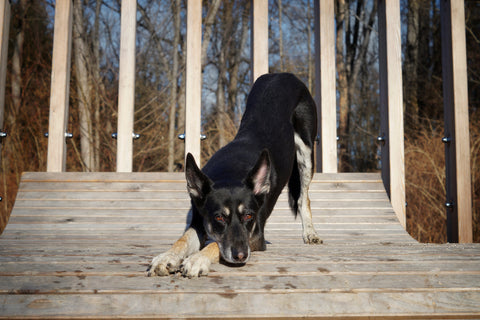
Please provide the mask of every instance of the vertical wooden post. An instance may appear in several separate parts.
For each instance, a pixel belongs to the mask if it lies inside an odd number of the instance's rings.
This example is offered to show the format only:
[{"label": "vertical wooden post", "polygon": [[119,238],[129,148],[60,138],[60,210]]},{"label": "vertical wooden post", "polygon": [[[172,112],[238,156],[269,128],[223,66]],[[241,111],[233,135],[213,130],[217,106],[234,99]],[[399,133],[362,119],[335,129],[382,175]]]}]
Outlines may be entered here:
[{"label": "vertical wooden post", "polygon": [[200,136],[201,132],[201,91],[202,81],[201,58],[202,24],[202,0],[188,0],[187,7],[187,37],[186,80],[186,100],[185,133],[185,154],[190,153],[194,156],[199,166],[201,161]]},{"label": "vertical wooden post", "polygon": [[399,1],[387,0],[378,0],[379,42],[380,90],[381,124],[381,137],[385,140],[381,150],[382,172],[382,176],[386,190],[389,195],[393,208],[402,226],[406,228],[405,187],[404,142],[402,80],[401,55],[401,34],[400,5]]},{"label": "vertical wooden post", "polygon": [[251,52],[252,74],[252,85],[258,77],[269,72],[268,52],[268,0],[252,0],[252,4],[251,23],[252,27],[251,34]]},{"label": "vertical wooden post", "polygon": [[135,90],[135,58],[136,36],[136,0],[123,0],[121,6],[121,29],[120,52],[119,80],[118,113],[117,144],[117,172],[132,172],[133,156],[133,138],[134,116]]},{"label": "vertical wooden post", "polygon": [[71,64],[72,4],[72,0],[65,0],[63,1],[57,1],[55,7],[55,16],[52,65],[50,106],[47,167],[47,172],[58,172],[65,171],[66,167],[66,132],[68,120],[70,69]]},{"label": "vertical wooden post", "polygon": [[317,111],[319,140],[319,144],[317,148],[317,157],[316,166],[318,172],[329,173],[337,173],[337,151],[336,90],[335,57],[335,43],[334,0],[314,0],[315,12],[315,98],[317,106]]},{"label": "vertical wooden post", "polygon": [[456,242],[467,243],[473,241],[472,228],[472,209],[471,186],[470,151],[468,104],[468,90],[466,52],[465,17],[463,0],[441,0],[442,46],[443,86],[444,105],[446,172],[447,212],[447,237],[449,242]]},{"label": "vertical wooden post", "polygon": [[[3,129],[4,121],[5,99],[5,91],[6,79],[7,67],[8,45],[9,32],[10,20],[10,4],[9,0],[0,0],[0,133]],[[2,139],[0,136],[0,156],[1,154],[1,149]]]}]

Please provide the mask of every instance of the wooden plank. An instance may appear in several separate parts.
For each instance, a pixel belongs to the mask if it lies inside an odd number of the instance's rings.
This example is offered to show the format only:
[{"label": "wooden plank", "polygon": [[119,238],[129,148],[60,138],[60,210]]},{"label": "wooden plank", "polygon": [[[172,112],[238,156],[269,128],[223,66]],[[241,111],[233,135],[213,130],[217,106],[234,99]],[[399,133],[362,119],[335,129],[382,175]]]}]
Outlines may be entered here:
[{"label": "wooden plank", "polygon": [[315,0],[315,72],[315,98],[317,106],[317,119],[320,138],[316,154],[317,158],[316,171],[326,173],[337,173],[337,145],[336,94],[335,47],[334,0],[325,1]]},{"label": "wooden plank", "polygon": [[[283,319],[287,317],[302,317],[321,318],[334,317],[345,318],[350,317],[376,319],[406,318],[419,317],[442,317],[466,319],[473,319],[479,316],[477,306],[479,296],[477,292],[424,292],[340,292],[334,295],[328,292],[294,293],[281,295],[273,293],[266,296],[265,291],[255,292],[238,292],[234,290],[225,289],[221,291],[200,295],[193,293],[186,293],[180,296],[166,293],[157,294],[150,292],[138,295],[117,293],[85,295],[78,294],[66,295],[31,295],[27,294],[13,295],[6,295],[1,308],[0,318],[14,319],[18,317],[34,317],[41,310],[45,317],[65,317],[73,314],[77,317],[90,318],[120,316],[124,318],[155,318],[159,319],[180,318],[229,318],[233,319],[248,318],[272,318]],[[178,308],[178,304],[189,307]]]},{"label": "wooden plank", "polygon": [[185,155],[191,153],[194,157],[198,165],[201,167],[201,150],[200,146],[201,124],[201,103],[202,75],[201,54],[202,28],[202,0],[188,0],[187,5],[187,35],[186,80],[186,99],[185,132]]},{"label": "wooden plank", "polygon": [[136,37],[136,0],[123,0],[121,6],[121,28],[120,51],[119,80],[118,111],[117,146],[117,172],[131,172],[133,165],[133,150],[134,116],[135,92],[135,59]]},{"label": "wooden plank", "polygon": [[252,27],[251,36],[251,64],[252,72],[251,74],[252,84],[256,81],[258,77],[269,72],[268,47],[268,0],[253,0],[252,4],[251,23]]},{"label": "wooden plank", "polygon": [[[159,201],[163,200],[168,201],[189,201],[190,199],[186,190],[181,190],[163,191],[157,191],[153,198],[151,192],[123,192],[105,191],[100,193],[92,191],[76,191],[74,195],[68,191],[53,193],[46,191],[38,191],[22,192],[18,194],[16,200],[19,202],[25,200],[63,200],[67,199],[84,200],[99,200],[101,199],[106,201],[111,200],[138,200],[142,199],[148,201]],[[347,202],[357,201],[360,202],[365,202],[390,201],[385,193],[379,192],[362,193],[349,191],[343,192],[323,192],[311,191],[310,195],[311,201],[322,201],[341,200]],[[288,201],[286,193],[282,193],[276,203],[282,203]]]},{"label": "wooden plank", "polygon": [[[186,200],[176,201],[161,200],[151,199],[147,200],[143,199],[138,200],[134,199],[127,200],[123,199],[91,200],[87,201],[74,199],[59,200],[61,199],[47,200],[32,199],[34,200],[21,200],[15,205],[19,208],[60,208],[64,209],[73,208],[96,208],[100,209],[107,208],[107,209],[114,208],[119,210],[132,209],[137,209],[141,210],[150,209],[167,209],[184,208],[188,209],[190,206],[190,201]],[[340,208],[367,209],[382,209],[389,210],[391,207],[389,203],[385,201],[344,201],[340,203],[338,200],[328,201],[317,201],[312,198],[311,203],[312,210],[317,210],[342,207]],[[289,205],[285,201],[277,204],[276,208],[286,210],[290,209]]]},{"label": "wooden plank", "polygon": [[[4,121],[5,101],[5,91],[6,83],[8,48],[8,43],[10,23],[10,1],[6,0],[1,0],[0,3],[0,132],[3,132]],[[3,143],[2,138],[0,138],[0,160],[1,158],[1,152]]]},{"label": "wooden plank", "polygon": [[473,242],[472,223],[472,201],[470,155],[469,119],[468,110],[468,91],[465,30],[465,17],[463,1],[441,1],[443,86],[444,98],[444,109],[445,137],[450,140],[445,144],[446,168],[446,201],[452,205],[447,208],[447,234],[449,242]]},{"label": "wooden plank", "polygon": [[334,273],[314,271],[310,272],[295,271],[291,274],[287,271],[265,274],[242,274],[238,272],[219,274],[213,272],[203,281],[186,281],[180,278],[171,277],[164,279],[152,279],[144,276],[145,267],[140,270],[135,270],[122,274],[90,275],[77,273],[58,272],[54,275],[31,276],[27,275],[18,278],[10,276],[3,276],[0,285],[0,294],[34,292],[38,294],[76,294],[128,293],[134,291],[143,294],[149,293],[154,294],[171,292],[175,290],[185,293],[191,292],[200,295],[214,293],[226,293],[225,289],[218,286],[216,280],[220,279],[229,281],[229,286],[239,293],[261,293],[265,295],[273,293],[284,294],[332,291],[341,292],[416,292],[420,291],[434,293],[442,290],[458,292],[458,289],[446,290],[444,288],[456,288],[459,284],[465,288],[461,291],[476,292],[480,298],[480,272],[470,272],[466,274],[450,273],[431,273],[415,272],[403,273],[399,272],[385,273],[374,272],[370,274],[349,272],[343,273]]},{"label": "wooden plank", "polygon": [[[479,274],[478,261],[447,261],[440,269],[438,261],[427,261],[420,263],[413,261],[377,261],[373,263],[369,261],[332,261],[325,259],[317,261],[284,262],[280,268],[274,263],[259,259],[242,268],[233,269],[223,264],[213,264],[211,271],[212,275],[225,277],[242,276],[271,276],[302,275],[307,274],[314,275],[318,273],[333,275],[358,275],[369,276],[373,274],[392,275],[406,274],[411,275],[434,275],[438,274],[447,275],[461,275],[471,273]],[[2,267],[0,271],[0,276],[58,276],[60,269],[63,276],[74,276],[83,275],[87,276],[130,275],[138,276],[145,270],[149,262],[144,259],[133,257],[129,259],[122,258],[113,262],[104,257],[101,259],[85,261],[81,259],[57,260],[53,264],[53,256],[51,261],[44,260],[40,261],[8,261],[1,259]],[[111,263],[115,263],[118,267],[112,270]]]},{"label": "wooden plank", "polygon": [[[22,174],[22,182],[29,182],[35,181],[42,182],[58,182],[62,181],[67,182],[172,182],[185,183],[185,178],[184,173],[170,173],[148,172],[123,173],[105,172],[63,172],[59,173],[39,172],[26,172]],[[324,173],[315,173],[313,177],[313,182],[348,182],[360,184],[367,182],[374,183],[374,182],[381,183],[382,179],[379,173],[338,173],[334,174]]]},{"label": "wooden plank", "polygon": [[382,147],[382,175],[386,190],[390,197],[392,205],[402,226],[406,228],[405,186],[404,143],[403,112],[401,53],[401,34],[400,1],[393,1],[379,0],[378,16],[379,22],[379,49],[380,83],[381,129],[381,136],[385,138],[385,143]]},{"label": "wooden plank", "polygon": [[[27,182],[20,192],[46,192],[50,191],[61,192],[86,192],[90,191],[103,192],[119,191],[130,192],[152,192],[165,190],[169,192],[176,191],[185,191],[186,187],[185,182],[170,182],[166,183],[158,182],[131,182],[115,183],[99,181],[95,182],[76,183],[64,182],[48,184],[45,182]],[[321,192],[366,192],[374,193],[385,192],[384,188],[380,183],[372,182],[358,183],[346,181],[336,182],[332,181],[323,183],[314,183],[310,185],[310,192],[313,194]]]},{"label": "wooden plank", "polygon": [[51,81],[51,85],[48,144],[47,167],[47,172],[60,172],[66,170],[66,136],[68,119],[69,99],[70,68],[71,64],[72,22],[72,0],[66,0],[64,1],[58,1],[55,6],[55,16]]}]

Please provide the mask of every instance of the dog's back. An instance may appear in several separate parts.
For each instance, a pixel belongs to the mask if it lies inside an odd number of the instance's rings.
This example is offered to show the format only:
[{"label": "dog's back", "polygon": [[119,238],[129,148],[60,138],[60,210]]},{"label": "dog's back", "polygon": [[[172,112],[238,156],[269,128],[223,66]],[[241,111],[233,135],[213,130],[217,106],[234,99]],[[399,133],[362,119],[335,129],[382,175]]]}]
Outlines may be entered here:
[{"label": "dog's back", "polygon": [[263,149],[268,149],[275,169],[276,176],[272,182],[272,187],[280,192],[291,176],[295,158],[295,132],[297,132],[306,143],[313,143],[317,129],[315,104],[307,88],[297,77],[290,73],[265,74],[256,81],[248,97],[246,108],[237,134],[234,140],[221,149],[211,158],[202,171],[218,186],[241,183],[248,172],[254,165]]}]

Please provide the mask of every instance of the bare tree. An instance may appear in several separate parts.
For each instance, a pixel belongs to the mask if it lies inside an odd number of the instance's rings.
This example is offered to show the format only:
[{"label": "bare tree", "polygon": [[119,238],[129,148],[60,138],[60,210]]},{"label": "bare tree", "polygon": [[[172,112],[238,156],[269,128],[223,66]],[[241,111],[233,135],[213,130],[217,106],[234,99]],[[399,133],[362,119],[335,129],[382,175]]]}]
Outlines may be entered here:
[{"label": "bare tree", "polygon": [[15,37],[12,59],[12,73],[11,78],[12,94],[12,98],[15,114],[18,114],[20,108],[21,102],[21,90],[22,86],[21,67],[21,60],[23,55],[24,39],[25,38],[24,31],[24,22],[27,10],[28,3],[27,0],[20,0],[18,3],[17,10],[19,27],[16,29],[17,33]]},{"label": "bare tree", "polygon": [[86,44],[82,0],[74,0],[74,6],[73,10],[74,14],[73,40],[74,46],[74,56],[75,74],[77,95],[78,103],[79,121],[80,140],[82,165],[86,171],[96,171],[94,159],[94,150],[92,140],[93,136],[92,132],[91,103],[89,80],[87,65],[89,58],[89,52]]},{"label": "bare tree", "polygon": [[177,120],[176,114],[178,99],[178,91],[177,87],[179,64],[179,57],[178,48],[180,44],[181,11],[180,0],[172,1],[172,12],[174,20],[174,24],[173,28],[174,36],[172,47],[172,66],[170,76],[170,84],[171,88],[170,93],[169,131],[168,144],[168,171],[170,172],[174,171],[175,152],[175,148],[176,118]]},{"label": "bare tree", "polygon": [[[337,12],[336,16],[337,22],[336,59],[338,74],[339,108],[339,121],[338,134],[340,138],[339,157],[339,171],[350,171],[353,169],[350,162],[351,150],[349,146],[350,132],[352,125],[350,122],[351,108],[359,87],[358,78],[362,65],[366,64],[366,59],[369,48],[373,26],[376,21],[377,2],[373,1],[373,7],[368,11],[368,2],[361,0],[349,3],[344,0],[337,0]],[[356,5],[355,9],[352,4]]]}]

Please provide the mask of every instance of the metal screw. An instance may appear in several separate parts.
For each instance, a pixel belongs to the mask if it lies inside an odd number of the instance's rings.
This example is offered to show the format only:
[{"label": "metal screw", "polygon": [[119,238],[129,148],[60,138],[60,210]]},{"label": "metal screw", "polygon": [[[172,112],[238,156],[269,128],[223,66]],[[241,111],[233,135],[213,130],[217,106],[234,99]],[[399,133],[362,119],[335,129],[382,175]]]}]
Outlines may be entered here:
[{"label": "metal screw", "polygon": [[113,139],[117,139],[118,135],[117,133],[112,133],[111,136]]},{"label": "metal screw", "polygon": [[386,140],[385,136],[378,136],[377,139],[377,141],[381,143],[383,145],[385,144]]},{"label": "metal screw", "polygon": [[452,209],[453,209],[455,205],[453,201],[451,202],[446,202],[445,205],[447,208]]},{"label": "metal screw", "polygon": [[452,139],[449,137],[443,137],[442,140],[443,143],[450,143]]},{"label": "metal screw", "polygon": [[0,132],[0,138],[6,138],[7,137],[7,133],[5,132]]}]

